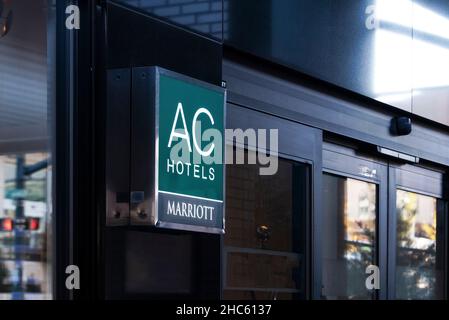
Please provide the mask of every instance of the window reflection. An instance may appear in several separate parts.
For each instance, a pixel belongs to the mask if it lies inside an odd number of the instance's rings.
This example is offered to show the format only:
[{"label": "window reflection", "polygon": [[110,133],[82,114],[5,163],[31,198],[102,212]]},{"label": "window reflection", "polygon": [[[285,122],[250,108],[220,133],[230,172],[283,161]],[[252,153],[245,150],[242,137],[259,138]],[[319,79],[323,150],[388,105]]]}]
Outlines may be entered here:
[{"label": "window reflection", "polygon": [[[305,230],[307,182],[306,178],[308,167],[290,160],[279,159],[278,171],[275,175],[263,176],[259,174],[260,166],[255,164],[229,165],[226,169],[227,180],[226,187],[226,233],[224,237],[224,250],[225,276],[224,299],[289,299],[300,298],[304,296],[305,282]],[[245,151],[246,156],[250,153]]]},{"label": "window reflection", "polygon": [[[445,0],[361,0],[357,1],[293,0],[276,1],[272,0],[226,0],[230,3],[225,10],[223,24],[228,30],[224,34],[224,41],[230,45],[299,70],[311,75],[394,106],[449,125],[449,2]],[[374,27],[370,28],[370,21],[374,21]]]},{"label": "window reflection", "polygon": [[49,249],[50,245],[47,241],[48,229],[47,203],[48,199],[48,155],[44,153],[30,153],[32,154],[0,156],[0,251],[0,298],[7,299],[50,299],[50,269],[48,265]]},{"label": "window reflection", "polygon": [[52,102],[53,78],[53,45],[51,35],[49,22],[54,12],[54,1],[40,0],[20,0],[10,1],[0,0],[4,13],[12,12],[14,18],[10,24],[8,33],[0,38],[0,299],[48,299],[52,298],[51,259],[51,230],[51,175],[49,135],[50,111]]},{"label": "window reflection", "polygon": [[[447,1],[434,1],[430,3],[418,0],[399,0],[395,1],[383,0],[376,0],[376,17],[379,21],[379,27],[375,32],[375,46],[373,84],[374,92],[378,100],[385,102],[439,122],[449,124],[449,108],[447,107],[449,99],[449,37],[447,31],[449,27],[449,7]],[[410,96],[413,101],[410,105]]]},{"label": "window reflection", "polygon": [[378,22],[378,27],[374,31],[374,46],[372,88],[377,100],[393,105],[411,112],[412,86],[412,40],[413,6],[411,1],[407,0],[398,0],[394,1],[382,0],[377,0],[375,3],[375,17]]},{"label": "window reflection", "polygon": [[372,299],[374,294],[365,287],[366,276],[365,272],[367,265],[376,264],[376,246],[377,188],[375,184],[328,174],[323,174],[323,181],[324,191],[323,198],[324,202],[323,231],[323,296],[327,299]]},{"label": "window reflection", "polygon": [[442,298],[442,271],[437,266],[440,258],[442,259],[437,240],[437,201],[435,198],[401,190],[397,190],[397,239],[396,284],[396,297],[400,299],[435,299]]}]

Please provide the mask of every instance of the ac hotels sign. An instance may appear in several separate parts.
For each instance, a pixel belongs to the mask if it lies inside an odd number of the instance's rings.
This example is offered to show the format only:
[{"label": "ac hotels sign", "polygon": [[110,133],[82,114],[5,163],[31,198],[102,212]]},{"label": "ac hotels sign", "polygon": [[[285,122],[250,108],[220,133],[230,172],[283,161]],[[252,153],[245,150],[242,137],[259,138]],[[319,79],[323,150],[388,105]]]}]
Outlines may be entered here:
[{"label": "ac hotels sign", "polygon": [[223,88],[206,83],[159,68],[155,68],[153,77],[154,85],[153,106],[147,106],[154,110],[155,135],[154,152],[154,168],[150,162],[150,169],[154,169],[154,191],[151,213],[151,224],[159,227],[216,233],[224,232],[224,212],[223,208],[224,192],[224,144],[225,92]]}]

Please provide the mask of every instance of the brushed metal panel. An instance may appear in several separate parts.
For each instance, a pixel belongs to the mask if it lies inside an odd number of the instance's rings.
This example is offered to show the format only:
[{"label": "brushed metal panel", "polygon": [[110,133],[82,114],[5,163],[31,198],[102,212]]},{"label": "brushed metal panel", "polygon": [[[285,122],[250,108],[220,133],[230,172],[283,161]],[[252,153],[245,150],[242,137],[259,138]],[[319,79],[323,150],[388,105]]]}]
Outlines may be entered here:
[{"label": "brushed metal panel", "polygon": [[131,86],[130,69],[117,69],[115,70],[109,70],[107,76],[107,98],[106,131],[106,223],[108,226],[121,225],[127,225],[129,221],[129,182],[130,162],[129,158],[130,148],[130,127],[131,105],[130,94]]}]

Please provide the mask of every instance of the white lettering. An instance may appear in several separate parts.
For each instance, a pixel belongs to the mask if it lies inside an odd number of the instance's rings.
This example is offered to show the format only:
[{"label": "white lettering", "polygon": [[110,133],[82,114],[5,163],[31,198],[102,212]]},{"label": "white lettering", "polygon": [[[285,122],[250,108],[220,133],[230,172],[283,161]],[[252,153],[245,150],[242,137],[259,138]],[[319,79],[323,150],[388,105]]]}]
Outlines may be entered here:
[{"label": "white lettering", "polygon": [[211,144],[209,148],[205,151],[202,150],[198,144],[195,133],[197,120],[198,116],[202,113],[206,114],[209,118],[213,126],[214,124],[214,120],[210,112],[205,108],[199,108],[196,112],[193,118],[192,124],[193,140],[194,145],[198,153],[204,157],[206,157],[210,156],[213,151],[215,147],[214,143]]},{"label": "white lettering", "polygon": [[175,213],[175,203],[172,201],[173,202],[169,201],[168,200],[168,204],[167,213],[169,215],[174,215]]},{"label": "white lettering", "polygon": [[[203,206],[199,206],[193,205],[197,207],[197,215],[198,219],[203,219],[204,214],[203,210]],[[201,208],[201,212],[200,214],[200,210]]]},{"label": "white lettering", "polygon": [[169,174],[170,170],[173,174],[174,170],[174,162],[169,159],[167,159],[167,171]]},{"label": "white lettering", "polygon": [[[189,152],[193,151],[192,150],[190,143],[190,139],[185,119],[182,103],[178,103],[177,109],[173,123],[171,132],[168,144],[168,148],[170,148],[174,137],[178,137],[179,138],[184,139],[187,141]],[[181,115],[183,126],[184,133],[180,133],[176,131],[176,126],[178,119],[179,114],[182,114]]]}]

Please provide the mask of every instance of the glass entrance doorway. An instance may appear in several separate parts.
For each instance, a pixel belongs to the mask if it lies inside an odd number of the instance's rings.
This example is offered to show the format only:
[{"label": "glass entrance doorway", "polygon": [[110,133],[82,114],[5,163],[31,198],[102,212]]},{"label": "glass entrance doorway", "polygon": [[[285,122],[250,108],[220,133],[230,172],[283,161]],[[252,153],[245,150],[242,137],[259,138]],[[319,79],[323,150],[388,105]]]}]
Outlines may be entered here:
[{"label": "glass entrance doorway", "polygon": [[[312,267],[311,250],[312,237],[310,232],[311,218],[318,207],[313,196],[319,185],[312,182],[321,179],[321,131],[289,121],[253,111],[228,103],[228,128],[238,128],[249,135],[253,128],[267,129],[276,128],[279,137],[278,146],[270,145],[268,149],[256,144],[251,139],[227,141],[226,192],[226,231],[222,240],[222,272],[222,299],[269,300],[309,299],[313,284],[311,272]],[[268,174],[263,174],[264,164],[256,160],[261,153],[265,155],[269,154],[276,163],[276,169]],[[238,153],[243,154],[244,163],[237,163]],[[297,135],[302,139],[294,139]]]},{"label": "glass entrance doorway", "polygon": [[324,296],[336,298],[373,299],[373,293],[365,288],[365,270],[368,266],[377,264],[377,230],[377,223],[378,203],[377,199],[378,187],[376,183],[368,182],[326,173],[323,177],[324,203],[324,216],[325,226],[323,234],[323,266]]},{"label": "glass entrance doorway", "polygon": [[397,299],[445,299],[445,279],[444,272],[445,268],[446,236],[446,221],[445,203],[443,199],[443,173],[407,165],[391,167],[390,175],[394,180],[395,190],[391,196],[392,200],[391,206],[394,214],[394,227],[391,231],[390,236],[394,241],[390,244],[391,296]]},{"label": "glass entrance doorway", "polygon": [[[227,229],[224,238],[224,268],[223,273],[225,288],[223,296],[226,299],[242,299],[249,300],[262,299],[266,300],[281,299],[292,299],[304,296],[305,285],[305,242],[307,210],[306,206],[307,202],[309,169],[308,165],[285,159],[279,159],[278,171],[275,175],[265,176],[259,175],[259,165],[253,164],[227,166]],[[246,156],[254,151],[246,151]]]},{"label": "glass entrance doorway", "polygon": [[[361,300],[381,298],[385,296],[385,291],[382,287],[386,282],[380,282],[381,290],[372,290],[366,286],[366,269],[370,266],[378,266],[386,263],[386,238],[380,233],[387,223],[385,212],[387,208],[387,164],[377,159],[359,156],[349,148],[329,144],[325,144],[323,152],[323,208],[322,223],[323,227],[322,238],[322,289],[321,294],[323,299],[352,299]],[[382,273],[379,278],[383,280]]]},{"label": "glass entrance doorway", "polygon": [[[445,236],[447,228],[445,218],[445,203],[443,199],[443,172],[400,163],[393,163],[359,154],[350,148],[325,143],[323,150],[323,213],[321,218],[323,227],[321,247],[322,286],[321,295],[325,299],[445,299]],[[373,266],[378,268],[378,273],[374,275]],[[377,283],[378,289],[372,288]]]}]

